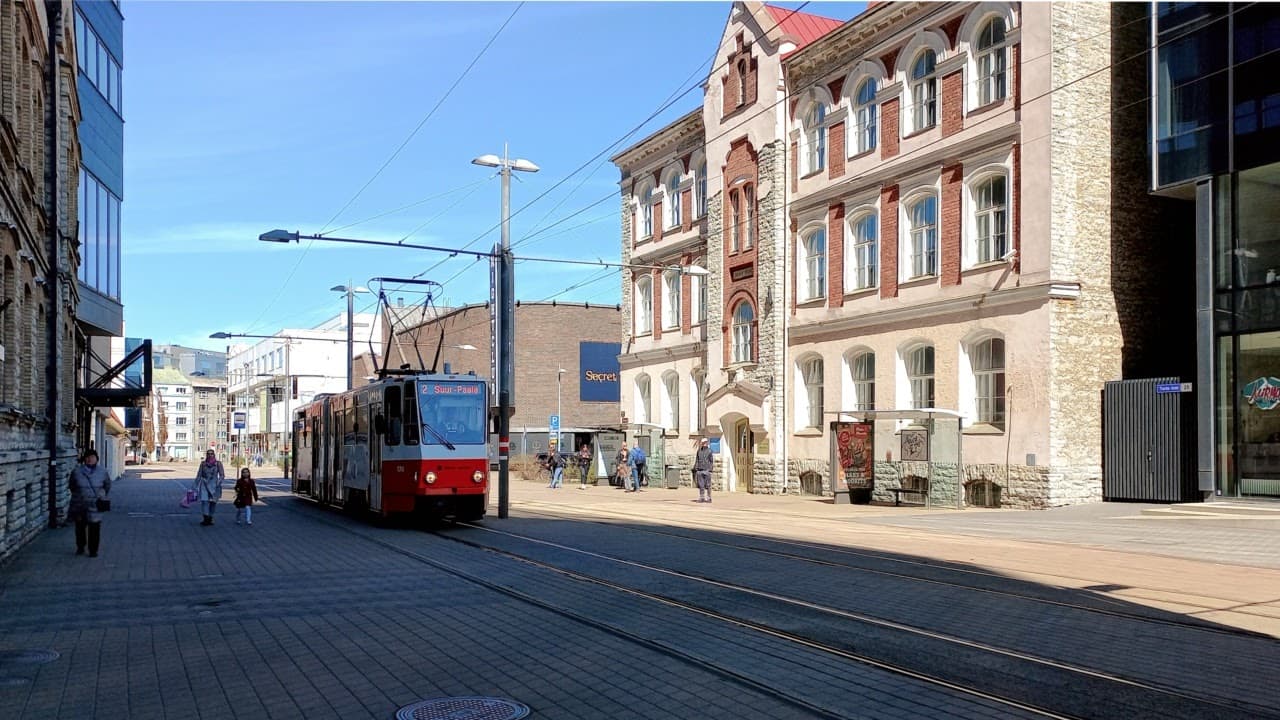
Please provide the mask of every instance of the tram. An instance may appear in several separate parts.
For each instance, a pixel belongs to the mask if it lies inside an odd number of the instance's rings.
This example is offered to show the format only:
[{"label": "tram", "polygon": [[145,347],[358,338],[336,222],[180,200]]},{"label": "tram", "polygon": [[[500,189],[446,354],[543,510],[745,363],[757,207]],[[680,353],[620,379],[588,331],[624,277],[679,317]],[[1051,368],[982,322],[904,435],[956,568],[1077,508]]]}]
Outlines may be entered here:
[{"label": "tram", "polygon": [[446,364],[443,373],[406,371],[384,374],[372,384],[340,393],[323,395],[294,412],[293,493],[330,505],[383,516],[414,515],[430,520],[449,519],[468,521],[483,519],[488,503],[489,479],[489,396],[487,383],[473,373],[454,375]]}]

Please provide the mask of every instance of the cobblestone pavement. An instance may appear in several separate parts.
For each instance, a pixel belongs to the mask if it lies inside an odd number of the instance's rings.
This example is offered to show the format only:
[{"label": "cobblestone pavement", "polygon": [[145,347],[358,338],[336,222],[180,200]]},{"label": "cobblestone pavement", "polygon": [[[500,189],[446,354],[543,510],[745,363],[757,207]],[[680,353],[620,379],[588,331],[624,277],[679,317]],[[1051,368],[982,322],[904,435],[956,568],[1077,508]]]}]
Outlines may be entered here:
[{"label": "cobblestone pavement", "polygon": [[[229,503],[221,503],[214,527],[199,527],[199,512],[177,507],[191,467],[150,466],[131,470],[112,493],[114,509],[104,520],[101,558],[76,557],[70,527],[45,532],[0,570],[0,718],[389,718],[401,706],[429,697],[491,695],[527,703],[537,718],[600,718],[1015,717],[1027,714],[1012,707],[844,659],[603,586],[578,581],[425,533],[375,527],[286,496],[282,483],[263,478],[265,504],[255,509],[253,527],[237,526]],[[36,663],[22,651],[58,652],[52,662]]]}]

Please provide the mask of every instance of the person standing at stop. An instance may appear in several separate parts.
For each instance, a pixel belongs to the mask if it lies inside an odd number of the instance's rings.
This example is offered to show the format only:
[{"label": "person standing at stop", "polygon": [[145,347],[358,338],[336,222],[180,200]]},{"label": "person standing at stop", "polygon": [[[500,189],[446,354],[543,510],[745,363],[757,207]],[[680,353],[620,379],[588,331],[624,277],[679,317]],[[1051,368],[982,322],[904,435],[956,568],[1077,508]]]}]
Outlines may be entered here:
[{"label": "person standing at stop", "polygon": [[699,492],[698,502],[711,503],[710,478],[714,462],[707,438],[702,438],[695,457],[694,466],[695,481]]}]

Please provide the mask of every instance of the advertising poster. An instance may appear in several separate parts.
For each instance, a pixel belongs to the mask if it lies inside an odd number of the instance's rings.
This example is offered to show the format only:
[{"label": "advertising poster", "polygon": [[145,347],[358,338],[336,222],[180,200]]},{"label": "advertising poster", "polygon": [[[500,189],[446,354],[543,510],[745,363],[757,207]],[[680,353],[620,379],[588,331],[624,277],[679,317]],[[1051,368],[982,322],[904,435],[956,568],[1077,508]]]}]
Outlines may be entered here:
[{"label": "advertising poster", "polygon": [[874,482],[874,471],[873,424],[869,422],[836,422],[834,434],[838,464],[834,487],[839,487],[842,482],[849,489],[873,488]]}]

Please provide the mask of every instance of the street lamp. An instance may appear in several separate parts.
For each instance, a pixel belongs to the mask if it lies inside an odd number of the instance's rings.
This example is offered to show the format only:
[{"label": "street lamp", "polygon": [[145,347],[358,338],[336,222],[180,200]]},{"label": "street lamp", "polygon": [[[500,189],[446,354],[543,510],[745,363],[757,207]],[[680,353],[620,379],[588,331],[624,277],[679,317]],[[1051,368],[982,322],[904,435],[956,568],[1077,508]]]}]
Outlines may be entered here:
[{"label": "street lamp", "polygon": [[557,374],[557,414],[556,445],[557,449],[562,451],[560,427],[563,423],[561,408],[561,378],[566,371],[563,367],[558,367]]},{"label": "street lamp", "polygon": [[501,253],[497,261],[497,277],[501,280],[495,284],[495,307],[499,309],[494,348],[497,355],[497,381],[499,452],[499,498],[498,515],[501,520],[507,518],[509,513],[509,409],[514,399],[514,339],[515,331],[514,308],[514,270],[510,244],[510,180],[513,171],[526,172],[538,172],[538,166],[524,159],[510,159],[505,146],[503,156],[484,155],[471,160],[474,165],[499,168],[501,179]]},{"label": "street lamp", "polygon": [[351,285],[349,280],[348,285],[338,285],[331,288],[332,291],[345,293],[347,304],[347,317],[346,321],[347,337],[346,380],[346,389],[350,391],[353,387],[353,357],[354,353],[353,344],[353,298],[356,293],[370,293],[369,288]]}]

